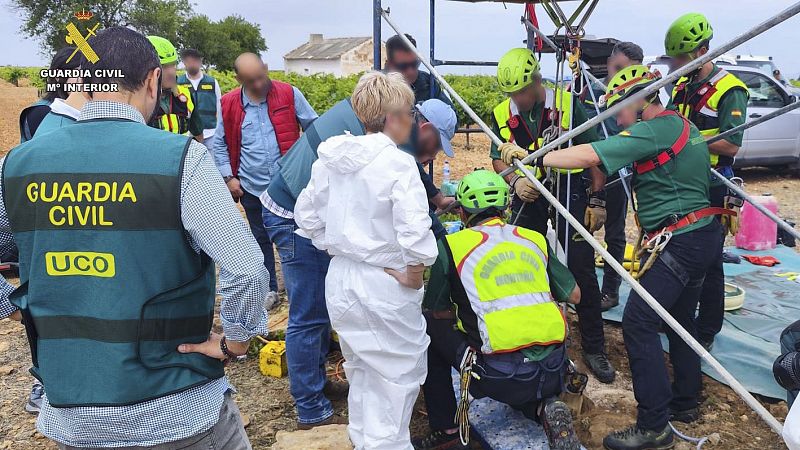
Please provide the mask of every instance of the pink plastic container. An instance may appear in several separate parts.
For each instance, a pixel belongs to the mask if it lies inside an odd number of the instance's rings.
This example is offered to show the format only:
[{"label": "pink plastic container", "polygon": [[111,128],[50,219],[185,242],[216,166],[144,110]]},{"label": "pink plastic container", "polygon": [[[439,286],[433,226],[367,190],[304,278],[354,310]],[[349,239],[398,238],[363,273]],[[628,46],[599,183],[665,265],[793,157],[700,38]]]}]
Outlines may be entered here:
[{"label": "pink plastic container", "polygon": [[[740,227],[738,232],[735,237],[735,243],[738,248],[754,251],[772,249],[776,247],[777,235],[777,224],[755,208],[749,202],[745,202],[740,213]],[[754,200],[776,214],[778,211],[778,202],[776,198],[769,194],[759,196],[754,196]]]}]

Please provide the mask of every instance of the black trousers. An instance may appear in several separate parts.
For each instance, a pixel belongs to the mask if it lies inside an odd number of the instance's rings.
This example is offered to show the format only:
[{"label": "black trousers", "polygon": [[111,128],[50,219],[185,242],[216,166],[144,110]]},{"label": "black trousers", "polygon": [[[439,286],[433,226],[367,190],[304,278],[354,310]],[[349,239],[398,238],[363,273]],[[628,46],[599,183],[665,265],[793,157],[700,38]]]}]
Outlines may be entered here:
[{"label": "black trousers", "polygon": [[[699,301],[699,307],[696,322],[699,340],[712,341],[721,330],[724,318],[724,301],[725,297],[724,286],[724,271],[721,257],[718,263],[709,268],[704,281]],[[726,185],[710,187],[710,207],[724,207],[724,198],[729,190]],[[715,216],[715,221],[720,223],[720,216]],[[722,253],[722,243],[718,252]],[[722,241],[724,242],[724,233]]]},{"label": "black trousers", "polygon": [[[800,319],[790,325],[781,333],[780,340],[781,355],[795,351],[800,351]],[[790,409],[797,398],[800,391],[787,391],[787,401]]]},{"label": "black trousers", "polygon": [[[579,328],[583,350],[591,355],[603,352],[605,348],[603,324],[601,313],[601,295],[594,265],[594,250],[571,226],[567,227],[566,221],[558,215],[558,240],[567,252],[567,265],[572,273],[581,292],[581,299],[576,308],[579,319]],[[539,198],[535,202],[526,204],[515,196],[512,205],[511,223],[546,235],[549,215],[549,203],[543,198]],[[588,200],[586,190],[589,185],[587,180],[580,174],[561,174],[559,186],[559,202],[566,207],[569,202],[569,212],[583,223]]]},{"label": "black trousers", "polygon": [[[659,334],[662,327],[662,320],[635,291],[631,291],[624,311],[622,324],[624,341],[630,363],[635,397],[638,403],[638,415],[637,422],[640,428],[651,430],[662,430],[668,422],[670,409],[684,410],[696,407],[698,403],[697,397],[701,387],[700,357],[669,327],[663,327],[669,341],[669,356],[673,367],[674,381],[670,383]],[[720,249],[722,238],[721,226],[718,221],[714,221],[702,228],[672,237],[665,250],[639,281],[674,318],[680,325],[696,337],[694,317],[705,274],[722,260]]]},{"label": "black trousers", "polygon": [[[516,376],[496,370],[483,355],[479,355],[477,370],[482,379],[472,379],[469,392],[476,398],[488,397],[506,404],[520,411],[529,419],[538,421],[537,411],[541,401],[556,396],[561,392],[565,367],[565,355],[563,345],[541,361],[522,363],[515,369]],[[428,351],[428,374],[423,389],[430,428],[435,431],[457,428],[454,422],[457,406],[452,379],[452,368],[458,369],[464,352],[468,346],[466,335],[455,328],[455,321],[450,319],[435,319],[426,313],[427,329],[431,342]]]},{"label": "black trousers", "polygon": [[[622,183],[606,190],[606,207],[607,219],[604,227],[605,231],[605,241],[607,245],[607,250],[615,260],[622,264],[624,260],[624,255],[626,244],[625,226],[628,206],[628,198]],[[603,271],[603,276],[601,292],[608,295],[618,296],[622,278],[609,264],[605,264]]]}]

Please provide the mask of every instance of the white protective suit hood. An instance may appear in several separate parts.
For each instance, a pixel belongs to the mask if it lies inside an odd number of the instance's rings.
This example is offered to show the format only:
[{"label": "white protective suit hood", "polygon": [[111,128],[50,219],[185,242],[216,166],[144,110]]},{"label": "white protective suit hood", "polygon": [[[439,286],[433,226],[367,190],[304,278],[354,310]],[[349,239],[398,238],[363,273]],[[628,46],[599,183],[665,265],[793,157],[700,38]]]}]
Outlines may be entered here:
[{"label": "white protective suit hood", "polygon": [[370,163],[386,148],[394,145],[390,138],[382,133],[356,136],[349,133],[333,137],[325,141],[324,145],[320,145],[318,149],[318,157],[321,162],[332,171],[341,174],[350,174],[362,169]]},{"label": "white protective suit hood", "polygon": [[310,182],[300,195],[295,206],[295,219],[300,229],[297,234],[310,238],[315,246],[333,256],[339,255],[375,266],[402,269],[407,265],[423,263],[431,265],[438,254],[435,238],[430,230],[431,222],[428,212],[428,201],[416,162],[412,156],[398,148],[390,138],[381,132],[362,136],[344,135],[333,137],[320,144],[318,151],[319,159],[313,164]]}]

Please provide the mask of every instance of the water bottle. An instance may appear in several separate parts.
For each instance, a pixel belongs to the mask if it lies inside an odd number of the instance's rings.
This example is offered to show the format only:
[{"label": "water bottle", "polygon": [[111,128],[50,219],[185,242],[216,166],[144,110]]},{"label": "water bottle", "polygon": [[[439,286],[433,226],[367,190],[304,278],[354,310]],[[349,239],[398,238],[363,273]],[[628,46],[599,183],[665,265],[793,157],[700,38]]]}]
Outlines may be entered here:
[{"label": "water bottle", "polygon": [[445,161],[443,168],[443,175],[442,182],[443,184],[451,182],[450,181],[450,168],[449,161]]}]

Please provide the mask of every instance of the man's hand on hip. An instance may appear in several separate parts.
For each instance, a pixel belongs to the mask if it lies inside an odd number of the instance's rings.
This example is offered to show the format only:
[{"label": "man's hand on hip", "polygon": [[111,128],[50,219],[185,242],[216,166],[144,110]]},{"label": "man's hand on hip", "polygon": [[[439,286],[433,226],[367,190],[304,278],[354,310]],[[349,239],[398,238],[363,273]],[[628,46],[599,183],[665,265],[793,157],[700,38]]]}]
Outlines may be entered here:
[{"label": "man's hand on hip", "polygon": [[[223,335],[212,332],[207,340],[201,343],[193,344],[188,343],[179,345],[178,350],[181,353],[199,353],[212,358],[223,360],[227,359],[227,355],[224,354],[221,348],[221,342]],[[247,354],[249,342],[241,342],[226,340],[228,351],[234,355],[239,356]]]}]

